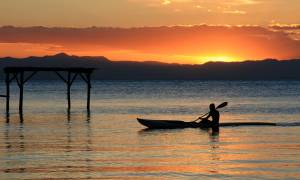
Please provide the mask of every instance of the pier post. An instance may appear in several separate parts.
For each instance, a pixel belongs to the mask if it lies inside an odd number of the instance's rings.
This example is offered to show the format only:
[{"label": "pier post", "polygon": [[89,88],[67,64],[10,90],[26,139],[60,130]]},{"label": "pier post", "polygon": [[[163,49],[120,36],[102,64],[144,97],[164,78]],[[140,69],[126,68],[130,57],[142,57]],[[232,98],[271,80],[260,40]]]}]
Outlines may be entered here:
[{"label": "pier post", "polygon": [[10,73],[7,73],[6,71],[6,82],[5,80],[6,84],[6,113],[8,116],[9,112],[9,105],[10,101],[9,103],[10,99],[10,78],[9,80],[10,76]]},{"label": "pier post", "polygon": [[68,112],[71,108],[71,103],[70,96],[71,82],[71,73],[72,72],[68,71],[67,84],[67,93],[68,107]]},{"label": "pier post", "polygon": [[[68,108],[68,112],[70,112],[71,106],[71,88],[72,84],[79,74],[82,78],[87,84],[87,109],[89,114],[90,106],[90,102],[91,80],[91,73],[93,72],[94,68],[76,68],[48,67],[5,67],[4,71],[6,75],[5,79],[6,87],[6,95],[0,95],[0,97],[5,97],[6,99],[6,107],[7,121],[9,121],[10,101],[10,83],[15,79],[17,83],[19,88],[19,107],[20,119],[24,119],[22,118],[23,108],[23,95],[24,87],[25,83],[31,79],[37,72],[42,71],[48,72],[49,71],[54,71],[67,85],[67,94]],[[67,78],[59,73],[62,72],[67,73]],[[25,72],[30,72],[32,73],[28,75],[30,76],[24,76],[28,74]]]},{"label": "pier post", "polygon": [[24,71],[21,71],[20,74],[20,78],[19,82],[20,80],[19,85],[20,92],[19,101],[19,110],[21,114],[23,111],[23,93],[24,79]]},{"label": "pier post", "polygon": [[87,78],[87,110],[90,111],[90,92],[91,88],[90,75],[92,74],[88,73],[86,74]]},{"label": "pier post", "polygon": [[20,111],[19,113],[20,123],[23,123],[24,121],[23,112]]}]

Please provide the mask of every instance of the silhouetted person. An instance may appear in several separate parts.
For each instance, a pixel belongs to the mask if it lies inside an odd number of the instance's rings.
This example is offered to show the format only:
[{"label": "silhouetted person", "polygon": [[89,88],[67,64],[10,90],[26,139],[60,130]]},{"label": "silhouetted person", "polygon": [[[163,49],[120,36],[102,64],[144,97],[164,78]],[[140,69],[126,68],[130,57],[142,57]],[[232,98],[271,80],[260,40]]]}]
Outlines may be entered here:
[{"label": "silhouetted person", "polygon": [[[210,112],[209,113],[205,118],[199,118],[202,119],[199,123],[205,127],[212,127],[213,131],[219,131],[219,121],[220,115],[218,111],[216,109],[214,104],[213,103],[209,105]],[[212,120],[208,120],[208,118],[210,118],[211,116]]]}]

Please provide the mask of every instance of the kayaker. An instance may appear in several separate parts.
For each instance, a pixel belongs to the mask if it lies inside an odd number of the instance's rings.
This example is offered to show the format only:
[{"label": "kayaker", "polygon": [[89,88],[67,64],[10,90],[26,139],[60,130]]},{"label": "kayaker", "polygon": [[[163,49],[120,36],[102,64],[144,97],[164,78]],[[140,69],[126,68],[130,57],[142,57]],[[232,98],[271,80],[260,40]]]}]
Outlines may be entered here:
[{"label": "kayaker", "polygon": [[[198,119],[203,119],[198,123],[200,123],[206,126],[211,127],[219,127],[219,121],[220,115],[216,108],[215,109],[215,105],[213,103],[209,105],[210,112],[209,113],[206,117],[202,118],[201,117]],[[212,121],[208,120],[211,116],[212,117]]]}]

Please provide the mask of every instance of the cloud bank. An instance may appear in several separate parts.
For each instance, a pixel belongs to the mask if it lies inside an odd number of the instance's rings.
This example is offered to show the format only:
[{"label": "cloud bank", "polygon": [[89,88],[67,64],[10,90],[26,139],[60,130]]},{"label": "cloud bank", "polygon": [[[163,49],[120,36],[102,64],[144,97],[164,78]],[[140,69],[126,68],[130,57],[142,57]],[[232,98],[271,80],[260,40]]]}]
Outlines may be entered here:
[{"label": "cloud bank", "polygon": [[74,28],[20,27],[6,26],[0,28],[0,56],[14,56],[20,57],[24,56],[54,54],[62,51],[68,53],[78,55],[103,55],[113,59],[122,60],[156,60],[180,63],[200,63],[220,57],[230,57],[235,60],[274,58],[281,59],[300,58],[300,41],[291,37],[290,32],[282,31],[291,28],[299,28],[299,26],[289,27],[274,26],[267,28],[256,26],[219,26],[199,25],[197,26],[174,26],[127,28],[92,27],[88,28]]}]

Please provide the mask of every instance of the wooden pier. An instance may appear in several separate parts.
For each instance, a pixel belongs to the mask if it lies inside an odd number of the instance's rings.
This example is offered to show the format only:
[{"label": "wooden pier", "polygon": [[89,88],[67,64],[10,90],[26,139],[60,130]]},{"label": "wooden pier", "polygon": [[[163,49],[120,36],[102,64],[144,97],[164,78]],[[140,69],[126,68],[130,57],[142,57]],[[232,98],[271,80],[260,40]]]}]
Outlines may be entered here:
[{"label": "wooden pier", "polygon": [[[67,87],[67,93],[68,111],[70,111],[71,107],[71,97],[70,95],[71,91],[71,87],[76,78],[76,77],[80,76],[84,81],[87,85],[87,105],[86,105],[88,112],[90,109],[90,101],[91,79],[91,75],[94,69],[95,68],[67,68],[47,67],[5,67],[4,70],[6,77],[5,81],[6,83],[6,95],[1,95],[1,97],[5,97],[6,99],[6,113],[9,114],[10,104],[10,83],[15,79],[19,88],[19,111],[21,115],[23,111],[23,91],[25,83],[29,80],[38,72],[45,71],[50,72],[48,71],[55,72],[58,76],[58,77],[64,81],[66,83]],[[66,74],[66,77],[63,76]]]}]

